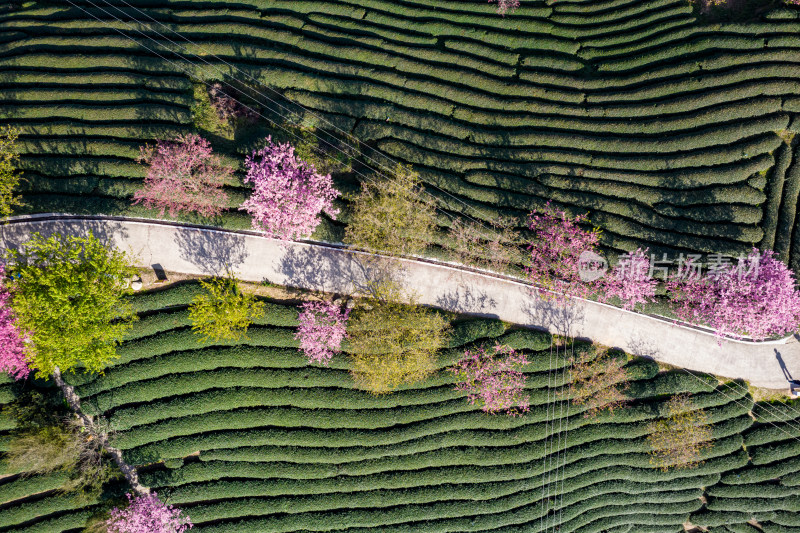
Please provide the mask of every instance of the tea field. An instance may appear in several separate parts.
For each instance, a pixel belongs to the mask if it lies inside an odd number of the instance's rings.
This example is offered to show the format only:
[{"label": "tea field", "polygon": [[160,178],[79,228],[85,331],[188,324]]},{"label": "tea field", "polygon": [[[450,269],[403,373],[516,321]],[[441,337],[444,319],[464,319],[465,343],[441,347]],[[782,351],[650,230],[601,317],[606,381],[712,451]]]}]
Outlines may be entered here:
[{"label": "tea field", "polygon": [[[166,1],[69,0],[64,2],[27,2],[0,13],[0,122],[20,127],[27,212],[151,213],[130,206],[130,194],[143,183],[144,169],[134,161],[141,144],[192,130],[193,79],[258,85],[257,110],[267,116],[290,115],[299,109],[266,88],[278,90],[311,111],[301,113],[314,122],[316,113],[385,155],[414,165],[446,210],[487,220],[498,214],[522,216],[548,199],[576,213],[589,211],[592,222],[602,227],[605,247],[630,250],[640,245],[659,251],[744,252],[754,243],[800,266],[800,234],[796,214],[800,182],[800,159],[794,135],[800,126],[800,23],[797,10],[778,6],[747,17],[710,21],[684,0],[523,1],[519,9],[501,18],[485,0],[318,0]],[[230,141],[209,134],[219,150],[240,159],[260,132],[249,131]],[[245,215],[232,208],[245,198],[246,188],[231,184],[231,210],[215,224],[246,228]],[[338,226],[327,224],[316,237],[336,239]]]},{"label": "tea field", "polygon": [[[800,405],[755,404],[742,382],[719,383],[715,378],[681,371],[660,371],[655,362],[639,358],[628,361],[630,407],[589,419],[576,406],[570,407],[560,394],[564,382],[565,356],[586,348],[582,343],[552,346],[549,334],[514,328],[495,320],[455,318],[450,346],[439,354],[440,367],[451,365],[467,346],[498,340],[527,352],[531,362],[525,369],[532,410],[522,418],[485,414],[453,389],[453,375],[442,370],[428,380],[390,395],[375,396],[353,389],[346,356],[336,356],[329,367],[308,366],[292,338],[298,310],[292,305],[271,302],[266,316],[248,331],[249,341],[201,346],[189,328],[187,305],[200,286],[190,282],[164,291],[138,295],[135,304],[141,317],[120,350],[120,359],[100,377],[71,375],[86,412],[106,416],[117,430],[114,442],[139,469],[141,481],[190,514],[197,531],[246,533],[315,531],[344,532],[587,532],[679,533],[687,521],[715,532],[800,532]],[[0,532],[78,532],[98,506],[55,493],[58,475],[25,478],[0,477]],[[686,390],[713,421],[714,444],[698,469],[661,471],[650,464],[644,426],[660,414],[668,396]],[[1,401],[12,401],[15,389],[8,382],[0,386]],[[4,418],[2,442],[6,443],[13,423]]]}]

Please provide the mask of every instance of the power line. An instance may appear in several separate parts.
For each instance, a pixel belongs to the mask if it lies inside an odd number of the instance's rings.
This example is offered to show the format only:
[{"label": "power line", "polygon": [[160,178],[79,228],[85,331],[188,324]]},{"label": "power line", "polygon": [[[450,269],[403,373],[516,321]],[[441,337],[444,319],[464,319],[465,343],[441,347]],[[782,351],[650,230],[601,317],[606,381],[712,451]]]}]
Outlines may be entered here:
[{"label": "power line", "polygon": [[[170,53],[174,54],[182,59],[194,67],[206,73],[204,69],[174,50],[169,50],[164,44],[157,41],[137,28],[133,28],[130,24],[112,14],[103,8],[97,5],[91,0],[87,0],[92,6],[145,37],[149,39],[158,45],[168,49]],[[203,57],[188,51],[183,45],[176,43],[163,34],[149,27],[152,32],[186,51],[216,70],[223,78],[221,82],[235,91],[237,89],[224,80],[225,73],[210,63]],[[165,58],[160,54],[117,29],[110,26],[94,15],[71,1],[67,0],[70,4],[91,16],[96,20],[107,27],[114,30],[158,56],[174,65],[175,63]],[[279,93],[279,92],[267,86],[265,87],[298,107],[307,113],[330,125],[337,130],[355,139],[354,137],[327,120],[309,110],[300,104]],[[226,95],[232,100],[279,127],[303,143],[309,143],[307,141],[256,111],[250,107],[231,96]],[[300,116],[298,112],[290,110],[256,89],[236,78],[231,77],[236,81],[257,92],[257,93],[290,113]],[[322,142],[346,156],[349,155],[337,146],[320,137],[312,131],[310,133],[313,137]],[[455,196],[435,185],[431,184],[427,184],[467,207],[471,207],[467,203]],[[462,216],[481,226],[488,231],[490,236],[492,231],[482,222],[471,217],[462,211]],[[367,160],[375,161],[362,151],[344,142],[347,147],[351,149]],[[213,54],[208,54],[239,72],[245,73],[251,79],[256,80],[241,70]],[[170,31],[181,37],[189,43],[202,49],[201,47],[186,37],[171,29]],[[365,168],[366,167],[385,179],[389,179],[386,175],[364,163]],[[435,205],[436,210],[453,220],[456,218]],[[352,171],[366,179],[370,179],[376,186],[380,185],[355,169]],[[135,9],[155,22],[164,26],[163,24],[148,15],[137,8],[133,8]],[[276,111],[254,97],[255,101],[274,112]],[[435,200],[439,200],[423,187],[423,191]],[[133,21],[142,26],[146,26],[140,21],[132,17]],[[397,164],[400,163],[384,155],[385,158]],[[322,150],[312,146],[314,149],[323,154]],[[199,81],[210,87],[208,83],[203,80]],[[108,5],[114,7],[106,0],[103,1]],[[121,12],[123,11],[119,8],[115,8]],[[186,74],[193,77],[190,73]],[[282,114],[276,112],[279,116]],[[374,149],[370,149],[378,153]]]}]

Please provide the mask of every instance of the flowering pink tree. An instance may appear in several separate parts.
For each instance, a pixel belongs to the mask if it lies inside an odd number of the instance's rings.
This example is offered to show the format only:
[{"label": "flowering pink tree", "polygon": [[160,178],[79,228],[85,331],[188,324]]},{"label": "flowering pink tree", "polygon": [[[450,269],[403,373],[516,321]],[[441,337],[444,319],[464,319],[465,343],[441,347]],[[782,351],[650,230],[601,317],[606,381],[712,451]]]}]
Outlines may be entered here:
[{"label": "flowering pink tree", "polygon": [[0,264],[0,372],[7,373],[17,380],[27,378],[30,372],[25,354],[25,335],[20,331],[15,314],[11,308],[10,303],[11,296],[9,289],[4,285],[5,267]]},{"label": "flowering pink tree", "polygon": [[155,492],[147,494],[132,497],[130,493],[126,494],[130,504],[123,510],[115,508],[110,512],[111,517],[106,523],[109,533],[182,533],[194,526],[188,517],[183,515],[181,511],[160,501]]},{"label": "flowering pink tree", "polygon": [[794,273],[769,250],[762,252],[754,247],[746,258],[742,258],[735,264],[731,263],[718,267],[709,276],[701,277],[690,262],[680,268],[677,277],[666,284],[676,306],[675,313],[681,319],[706,325],[714,329],[718,335],[730,335],[736,337],[748,335],[755,339],[762,339],[796,330],[800,324],[800,294],[795,287]]},{"label": "flowering pink tree", "polygon": [[587,231],[581,228],[578,224],[587,220],[587,215],[571,217],[564,211],[550,206],[549,202],[542,211],[534,210],[529,217],[529,228],[534,234],[534,238],[528,247],[530,251],[530,264],[526,269],[529,278],[534,284],[562,295],[587,296],[597,291],[597,284],[583,281],[580,276],[581,255],[587,253],[595,253],[599,235],[599,230]]},{"label": "flowering pink tree", "polygon": [[299,315],[299,327],[295,337],[300,343],[300,349],[308,357],[309,363],[317,363],[327,366],[334,353],[339,353],[342,341],[346,336],[346,323],[351,309],[343,309],[332,302],[323,301],[321,302],[307,302],[302,305],[303,310]]},{"label": "flowering pink tree", "polygon": [[643,252],[640,248],[635,251],[621,256],[618,263],[609,275],[603,278],[601,285],[605,294],[605,299],[616,297],[620,299],[625,309],[633,309],[636,304],[654,301],[655,292],[658,282],[650,276],[651,264],[646,248]]},{"label": "flowering pink tree", "polygon": [[487,0],[491,3],[496,1],[498,5],[498,13],[504,16],[507,11],[513,11],[518,8],[520,4],[519,0]]},{"label": "flowering pink tree", "polygon": [[469,404],[479,403],[483,411],[491,414],[503,411],[512,416],[520,416],[529,410],[529,397],[523,393],[527,376],[519,369],[528,362],[526,356],[506,346],[497,344],[493,349],[482,347],[465,351],[465,357],[449,370],[455,374],[457,381],[455,390],[468,393]]},{"label": "flowering pink tree", "polygon": [[330,174],[326,175],[318,174],[314,166],[297,158],[291,145],[274,143],[268,136],[265,147],[255,152],[246,159],[247,173],[244,182],[254,184],[254,190],[250,198],[245,201],[240,208],[247,211],[253,218],[253,227],[262,230],[279,239],[286,240],[310,236],[321,220],[319,215],[323,211],[333,218],[340,212],[332,206],[333,200],[341,194],[334,189]]},{"label": "flowering pink tree", "polygon": [[197,135],[180,135],[174,142],[158,141],[156,146],[142,146],[139,161],[149,165],[144,188],[134,193],[134,204],[141,203],[146,207],[160,209],[161,216],[167,208],[171,217],[182,211],[196,212],[204,216],[215,216],[220,214],[227,204],[228,196],[222,189],[224,184],[232,175],[233,169],[223,164],[218,156],[212,154],[212,149],[208,141]]}]

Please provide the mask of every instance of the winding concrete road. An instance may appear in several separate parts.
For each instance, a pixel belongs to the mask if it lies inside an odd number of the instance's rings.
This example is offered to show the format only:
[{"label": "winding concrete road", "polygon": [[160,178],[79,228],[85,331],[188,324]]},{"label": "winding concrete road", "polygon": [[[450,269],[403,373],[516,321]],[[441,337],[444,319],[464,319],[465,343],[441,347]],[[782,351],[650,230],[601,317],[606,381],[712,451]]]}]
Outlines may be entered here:
[{"label": "winding concrete road", "polygon": [[[508,278],[468,270],[429,260],[400,259],[400,281],[405,288],[415,292],[419,303],[452,311],[496,318],[522,325],[546,329],[551,332],[587,339],[676,366],[732,378],[742,378],[759,387],[786,388],[788,378],[800,379],[800,344],[796,337],[770,343],[759,343],[730,340],[720,343],[714,335],[708,332],[587,300],[573,299],[566,305],[532,295],[529,284]],[[20,246],[33,232],[84,235],[91,231],[100,239],[132,255],[137,266],[160,265],[164,270],[202,275],[222,274],[229,265],[240,279],[257,282],[264,281],[317,291],[345,294],[356,292],[374,267],[367,261],[372,255],[325,243],[305,242],[282,243],[250,231],[231,231],[155,220],[100,216],[79,216],[51,214],[12,218],[0,227],[0,249]]]}]

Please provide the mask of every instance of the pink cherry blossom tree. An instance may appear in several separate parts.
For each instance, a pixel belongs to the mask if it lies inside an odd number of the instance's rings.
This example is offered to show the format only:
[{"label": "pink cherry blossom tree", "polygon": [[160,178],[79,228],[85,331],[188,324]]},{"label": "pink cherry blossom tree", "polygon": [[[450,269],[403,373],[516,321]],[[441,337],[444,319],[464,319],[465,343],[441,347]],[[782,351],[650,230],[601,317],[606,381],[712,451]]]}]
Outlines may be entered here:
[{"label": "pink cherry blossom tree", "polygon": [[246,160],[247,173],[244,182],[254,184],[254,192],[239,208],[251,214],[253,227],[282,240],[288,240],[310,236],[321,221],[320,213],[324,212],[334,219],[340,210],[333,208],[333,200],[341,194],[334,189],[330,174],[324,175],[317,173],[314,166],[297,158],[293,147],[287,143],[275,143],[268,137],[264,148],[253,152]]},{"label": "pink cherry blossom tree", "polygon": [[11,296],[9,288],[4,284],[5,272],[4,265],[0,265],[0,371],[8,374],[16,379],[26,379],[30,372],[25,354],[25,343],[26,337],[19,328],[16,316],[11,307]]},{"label": "pink cherry blossom tree", "polygon": [[504,16],[507,11],[513,11],[518,8],[520,4],[519,0],[487,0],[491,3],[496,1],[498,5],[497,12]]},{"label": "pink cherry blossom tree", "polygon": [[751,252],[735,264],[730,263],[715,269],[712,275],[700,276],[690,262],[680,267],[676,277],[667,283],[667,288],[675,304],[675,313],[680,319],[709,326],[719,335],[728,335],[739,338],[746,335],[758,340],[796,330],[800,324],[800,294],[795,287],[795,281],[793,272],[769,250],[761,252],[754,247]]},{"label": "pink cherry blossom tree", "polygon": [[207,217],[219,215],[227,205],[228,196],[222,189],[223,185],[233,175],[233,169],[223,164],[219,157],[212,154],[212,149],[208,141],[197,135],[191,134],[178,136],[174,142],[160,141],[154,146],[149,145],[141,147],[139,161],[149,165],[144,184],[144,188],[134,193],[134,204],[142,203],[145,207],[159,209],[161,216],[167,208],[171,217],[181,212],[195,212]]},{"label": "pink cherry blossom tree", "polygon": [[520,368],[529,362],[524,353],[517,352],[508,346],[498,344],[491,348],[482,347],[466,350],[464,358],[448,370],[455,374],[457,380],[455,390],[467,393],[470,404],[479,404],[484,412],[492,414],[503,411],[512,416],[520,416],[529,410],[529,397],[523,393],[527,377]]},{"label": "pink cherry blossom tree", "polygon": [[624,309],[633,309],[636,305],[654,301],[655,292],[659,281],[651,277],[651,263],[650,258],[647,254],[648,249],[643,250],[640,248],[633,252],[620,256],[619,261],[612,271],[603,278],[601,284],[604,294],[604,299],[607,300],[612,297],[620,298]]},{"label": "pink cherry blossom tree", "polygon": [[111,517],[106,523],[109,533],[183,533],[194,526],[188,517],[182,514],[180,510],[164,503],[157,497],[157,493],[152,493],[140,495],[133,497],[130,493],[126,494],[129,504],[126,508],[121,510],[117,508],[110,510]]},{"label": "pink cherry blossom tree", "polygon": [[551,290],[559,295],[571,295],[584,297],[597,292],[598,283],[583,281],[580,276],[581,255],[585,253],[595,254],[599,236],[599,230],[587,231],[580,227],[580,223],[586,222],[588,215],[570,216],[564,211],[551,206],[549,202],[542,210],[535,210],[529,215],[528,226],[535,236],[528,247],[530,253],[530,263],[526,269],[529,279],[540,288]]},{"label": "pink cherry blossom tree", "polygon": [[299,316],[299,325],[295,338],[300,341],[300,349],[308,358],[309,363],[328,365],[334,353],[339,353],[342,341],[347,337],[346,330],[346,323],[351,309],[344,309],[332,302],[322,301],[320,302],[307,302],[302,305],[302,310]]}]

